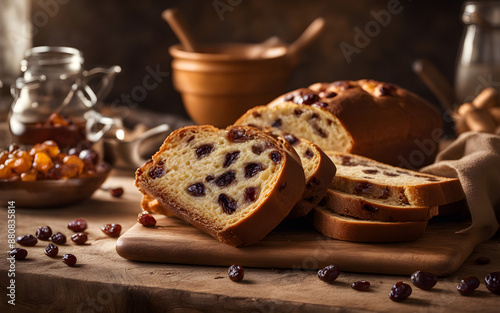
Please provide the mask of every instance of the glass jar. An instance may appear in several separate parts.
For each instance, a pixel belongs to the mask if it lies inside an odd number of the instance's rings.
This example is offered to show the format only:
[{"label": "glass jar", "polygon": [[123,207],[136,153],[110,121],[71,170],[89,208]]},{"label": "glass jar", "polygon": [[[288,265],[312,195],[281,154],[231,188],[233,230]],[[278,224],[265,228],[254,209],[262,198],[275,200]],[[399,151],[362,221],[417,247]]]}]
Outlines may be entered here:
[{"label": "glass jar", "polygon": [[[108,68],[95,68],[89,71],[84,70],[84,60],[81,52],[75,48],[39,46],[27,51],[21,65],[22,74],[11,87],[11,91],[14,98],[9,118],[9,126],[14,142],[24,145],[30,145],[51,139],[57,142],[60,147],[73,147],[82,141],[86,140],[86,124],[88,114],[95,112],[96,106],[102,98],[106,96],[112,85],[115,75],[121,71],[119,65]],[[87,82],[101,77],[99,90],[95,91],[89,86]]]},{"label": "glass jar", "polygon": [[464,34],[462,40],[458,56],[455,81],[455,90],[458,103],[471,102],[485,87],[493,87],[500,91],[500,1],[472,1],[465,3],[462,11],[461,20],[465,26]]}]

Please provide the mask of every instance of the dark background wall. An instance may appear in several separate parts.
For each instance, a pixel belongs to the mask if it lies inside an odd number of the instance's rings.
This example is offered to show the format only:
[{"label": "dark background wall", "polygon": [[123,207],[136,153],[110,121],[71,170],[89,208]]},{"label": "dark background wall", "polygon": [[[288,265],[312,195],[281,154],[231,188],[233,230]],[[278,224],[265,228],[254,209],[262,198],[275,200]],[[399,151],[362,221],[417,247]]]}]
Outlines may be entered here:
[{"label": "dark background wall", "polygon": [[[288,90],[309,85],[314,82],[347,79],[371,78],[396,83],[417,93],[434,103],[438,102],[410,68],[416,58],[427,58],[437,65],[449,80],[453,80],[456,55],[463,28],[459,21],[461,1],[403,0],[310,1],[300,0],[209,0],[160,1],[114,0],[101,1],[53,0],[48,2],[58,4],[51,6],[43,5],[44,1],[33,1],[34,45],[63,45],[77,47],[83,51],[87,68],[102,65],[120,65],[123,70],[106,102],[120,102],[122,95],[129,95],[135,86],[141,85],[148,68],[160,67],[161,71],[170,72],[171,59],[167,50],[169,46],[178,42],[170,28],[161,18],[161,12],[167,8],[177,6],[185,13],[197,39],[203,43],[222,42],[260,42],[275,34],[287,42],[292,42],[317,16],[322,16],[327,20],[326,30],[314,44],[306,50],[301,63],[296,68],[288,84]],[[141,108],[174,114],[186,117],[180,97],[173,87],[169,75],[156,89],[148,91],[146,97],[138,103]],[[356,26],[363,30],[367,24],[375,20],[373,15],[395,4],[399,13],[390,15],[390,21],[356,53],[351,54],[349,63],[339,47],[342,42],[355,46]]]}]

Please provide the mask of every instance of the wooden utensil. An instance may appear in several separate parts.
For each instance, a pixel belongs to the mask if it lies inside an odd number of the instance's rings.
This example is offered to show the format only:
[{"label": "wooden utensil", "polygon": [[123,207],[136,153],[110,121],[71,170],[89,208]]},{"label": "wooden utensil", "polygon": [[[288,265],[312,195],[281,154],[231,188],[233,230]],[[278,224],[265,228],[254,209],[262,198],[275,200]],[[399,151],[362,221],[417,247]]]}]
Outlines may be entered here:
[{"label": "wooden utensil", "polygon": [[452,86],[446,79],[443,74],[439,71],[435,65],[429,61],[424,59],[417,59],[413,64],[412,69],[420,78],[437,98],[441,106],[445,110],[453,111],[453,107],[456,101],[456,100]]},{"label": "wooden utensil", "polygon": [[293,60],[298,61],[301,52],[308,46],[320,35],[323,30],[325,25],[325,21],[323,17],[319,17],[314,20],[298,38],[292,43],[288,47],[288,54]]},{"label": "wooden utensil", "polygon": [[167,9],[162,12],[162,17],[170,26],[176,35],[179,39],[184,49],[189,52],[196,52],[198,51],[196,42],[188,25],[185,17],[176,7],[171,9]]}]

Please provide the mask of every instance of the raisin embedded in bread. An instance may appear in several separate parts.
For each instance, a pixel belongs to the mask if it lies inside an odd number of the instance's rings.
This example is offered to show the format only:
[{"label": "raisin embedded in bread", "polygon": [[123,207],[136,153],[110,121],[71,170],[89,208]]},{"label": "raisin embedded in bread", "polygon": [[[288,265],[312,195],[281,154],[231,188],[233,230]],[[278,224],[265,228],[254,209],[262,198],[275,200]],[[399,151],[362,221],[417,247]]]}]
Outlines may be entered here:
[{"label": "raisin embedded in bread", "polygon": [[363,220],[351,217],[340,215],[322,206],[317,206],[314,210],[314,216],[313,223],[315,228],[325,236],[340,240],[359,242],[402,242],[415,240],[423,236],[428,221],[396,222],[387,222],[367,220]]},{"label": "raisin embedded in bread", "polygon": [[384,200],[366,198],[358,195],[348,194],[338,190],[329,189],[327,193],[321,202],[321,205],[329,209],[335,213],[367,220],[374,220],[390,222],[399,221],[399,222],[416,221],[421,221],[428,220],[434,216],[438,215],[438,206],[429,207],[406,205],[396,205]]},{"label": "raisin embedded in bread", "polygon": [[464,194],[458,179],[442,177],[413,171],[392,166],[385,164],[360,156],[351,154],[332,151],[325,151],[337,167],[337,172],[331,184],[330,188],[339,190],[351,194],[361,195],[368,198],[386,200],[389,204],[402,205],[425,206],[437,206],[458,201],[464,198]]},{"label": "raisin embedded in bread", "polygon": [[[357,81],[339,81],[331,83],[319,83],[306,88],[301,88],[281,96],[266,106],[256,107],[248,111],[236,121],[235,125],[254,125],[258,127],[269,126],[311,141],[325,151],[332,150],[362,155],[392,165],[409,164],[417,168],[432,163],[438,150],[438,142],[442,128],[442,119],[437,110],[428,102],[416,95],[396,85],[372,80],[361,80]],[[418,164],[411,164],[410,160],[415,151],[421,152]]]},{"label": "raisin embedded in bread", "polygon": [[305,187],[305,179],[304,172],[297,155],[292,156],[288,150],[293,150],[283,138],[276,138],[253,127],[231,126],[224,131],[211,126],[189,126],[177,130],[170,134],[154,157],[136,171],[136,185],[140,191],[155,198],[164,206],[178,216],[222,242],[235,246],[249,245],[258,242],[285,218],[302,195]]}]

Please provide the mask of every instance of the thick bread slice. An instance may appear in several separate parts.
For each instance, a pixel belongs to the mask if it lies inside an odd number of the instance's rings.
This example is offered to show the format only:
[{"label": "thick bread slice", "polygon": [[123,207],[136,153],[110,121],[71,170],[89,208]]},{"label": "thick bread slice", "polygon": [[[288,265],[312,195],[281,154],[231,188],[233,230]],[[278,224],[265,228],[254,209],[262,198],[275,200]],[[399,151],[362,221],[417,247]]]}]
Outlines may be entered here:
[{"label": "thick bread slice", "polygon": [[437,206],[458,201],[464,198],[464,194],[459,180],[455,178],[449,178],[432,175],[395,167],[375,161],[371,159],[361,156],[333,151],[324,151],[337,166],[337,172],[330,187],[351,194],[361,195],[364,197],[374,199],[382,199],[394,205]]},{"label": "thick bread slice", "polygon": [[371,199],[360,196],[345,193],[339,190],[329,189],[320,204],[338,214],[344,215],[367,220],[375,220],[389,222],[423,221],[428,220],[434,216],[438,215],[438,206],[429,207],[405,205],[393,205],[384,200]]},{"label": "thick bread slice", "polygon": [[316,229],[325,236],[340,240],[359,242],[402,242],[415,240],[423,236],[428,221],[400,222],[384,222],[378,221],[362,220],[351,217],[339,215],[326,208],[318,205],[314,210],[314,215],[313,224]]},{"label": "thick bread slice", "polygon": [[283,138],[276,138],[253,127],[237,126],[230,126],[225,130],[207,126],[188,126],[177,130],[170,134],[153,158],[137,170],[135,182],[140,191],[153,197],[173,213],[222,242],[235,246],[249,245],[258,242],[281,222],[300,198],[305,188],[305,176],[299,158],[290,154],[293,149]]}]

